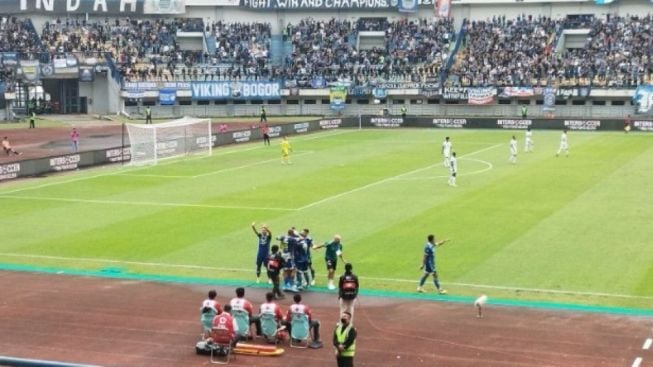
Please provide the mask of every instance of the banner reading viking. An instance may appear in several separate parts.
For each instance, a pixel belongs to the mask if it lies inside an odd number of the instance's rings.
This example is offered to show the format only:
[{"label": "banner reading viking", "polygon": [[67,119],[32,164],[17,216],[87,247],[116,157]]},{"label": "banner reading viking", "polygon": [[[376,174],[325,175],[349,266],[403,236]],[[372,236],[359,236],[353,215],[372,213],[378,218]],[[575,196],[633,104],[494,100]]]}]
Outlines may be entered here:
[{"label": "banner reading viking", "polygon": [[4,0],[0,2],[0,13],[16,13],[17,10],[26,13],[53,13],[60,14],[69,13],[97,15],[120,14],[181,14],[185,13],[185,0]]},{"label": "banner reading viking", "polygon": [[280,99],[281,95],[281,87],[280,82],[253,82],[248,81],[236,82],[231,82],[227,81],[223,82],[211,81],[213,82],[191,82],[192,100],[214,100],[237,99],[241,100],[248,99]]},{"label": "banner reading viking", "polygon": [[477,105],[489,104],[493,102],[495,97],[497,94],[497,89],[493,87],[486,87],[482,88],[468,88],[468,104]]},{"label": "banner reading viking", "polygon": [[240,6],[259,10],[276,9],[304,9],[308,10],[315,9],[352,9],[350,10],[360,9],[364,10],[369,9],[388,9],[392,5],[386,0],[241,0]]}]

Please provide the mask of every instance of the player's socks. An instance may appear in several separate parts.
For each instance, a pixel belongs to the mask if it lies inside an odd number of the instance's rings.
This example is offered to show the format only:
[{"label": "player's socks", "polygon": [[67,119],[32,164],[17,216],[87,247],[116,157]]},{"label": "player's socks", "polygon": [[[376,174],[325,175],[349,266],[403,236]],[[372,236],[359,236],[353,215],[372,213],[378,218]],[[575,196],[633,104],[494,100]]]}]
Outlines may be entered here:
[{"label": "player's socks", "polygon": [[420,288],[423,287],[428,276],[428,274],[425,274],[420,280],[419,286]]},{"label": "player's socks", "polygon": [[440,290],[441,287],[440,286],[439,280],[435,279],[437,280],[434,280],[434,283],[437,289]]}]

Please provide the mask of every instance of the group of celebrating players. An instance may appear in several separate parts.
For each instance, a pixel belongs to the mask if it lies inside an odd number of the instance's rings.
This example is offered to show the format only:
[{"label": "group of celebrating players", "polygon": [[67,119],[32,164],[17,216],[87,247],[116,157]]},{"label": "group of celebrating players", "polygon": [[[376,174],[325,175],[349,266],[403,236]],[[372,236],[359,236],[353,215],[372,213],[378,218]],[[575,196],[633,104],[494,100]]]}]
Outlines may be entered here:
[{"label": "group of celebrating players", "polygon": [[[299,292],[315,285],[315,270],[313,266],[311,251],[325,247],[325,258],[328,275],[328,290],[335,290],[334,277],[339,257],[343,262],[341,237],[336,234],[332,240],[320,245],[314,246],[313,240],[310,236],[310,230],[306,228],[298,232],[295,227],[291,227],[285,235],[275,237],[279,244],[271,245],[273,236],[267,225],[262,225],[258,230],[255,221],[251,226],[258,239],[258,250],[256,260],[256,282],[260,282],[262,268],[265,267],[269,283],[273,285],[273,292],[276,298],[284,298],[282,291]],[[283,286],[280,285],[283,279]]]}]

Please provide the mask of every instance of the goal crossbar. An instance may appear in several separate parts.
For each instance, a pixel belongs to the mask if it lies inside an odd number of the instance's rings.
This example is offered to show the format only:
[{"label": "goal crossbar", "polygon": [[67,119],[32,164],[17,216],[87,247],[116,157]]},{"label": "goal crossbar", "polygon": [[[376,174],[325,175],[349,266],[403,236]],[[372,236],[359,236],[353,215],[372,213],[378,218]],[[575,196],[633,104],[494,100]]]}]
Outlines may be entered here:
[{"label": "goal crossbar", "polygon": [[184,117],[179,119],[157,124],[125,124],[128,133],[131,158],[131,164],[156,164],[159,160],[191,154],[201,154],[212,155],[212,142],[211,119]]}]

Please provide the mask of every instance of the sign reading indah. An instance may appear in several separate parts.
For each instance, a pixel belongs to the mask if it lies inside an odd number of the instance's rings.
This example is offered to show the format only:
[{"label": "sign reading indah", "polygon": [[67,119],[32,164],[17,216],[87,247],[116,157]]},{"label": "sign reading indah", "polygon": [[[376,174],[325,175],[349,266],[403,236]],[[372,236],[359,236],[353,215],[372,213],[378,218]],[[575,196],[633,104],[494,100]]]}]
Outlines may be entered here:
[{"label": "sign reading indah", "polygon": [[4,0],[0,2],[0,13],[16,13],[16,9],[25,13],[51,13],[62,14],[66,13],[81,14],[99,14],[103,15],[110,14],[180,14],[185,13],[185,0],[169,0],[165,1],[157,0]]}]

